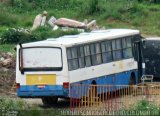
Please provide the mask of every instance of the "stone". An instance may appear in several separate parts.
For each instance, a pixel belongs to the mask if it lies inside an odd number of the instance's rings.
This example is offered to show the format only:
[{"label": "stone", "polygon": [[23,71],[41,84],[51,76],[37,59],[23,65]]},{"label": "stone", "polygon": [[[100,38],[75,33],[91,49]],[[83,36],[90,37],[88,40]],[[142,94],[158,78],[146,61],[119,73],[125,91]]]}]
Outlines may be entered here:
[{"label": "stone", "polygon": [[12,62],[12,60],[13,59],[9,58],[2,61],[2,66],[7,67],[7,68],[11,66]]},{"label": "stone", "polygon": [[2,58],[1,56],[0,61],[4,61],[5,60],[3,56]]}]

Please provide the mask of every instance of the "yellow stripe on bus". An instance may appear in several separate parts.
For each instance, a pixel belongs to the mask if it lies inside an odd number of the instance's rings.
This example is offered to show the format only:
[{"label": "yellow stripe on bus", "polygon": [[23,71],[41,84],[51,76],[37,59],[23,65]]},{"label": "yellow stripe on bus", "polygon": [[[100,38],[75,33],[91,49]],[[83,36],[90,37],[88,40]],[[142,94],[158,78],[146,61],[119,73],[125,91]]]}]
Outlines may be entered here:
[{"label": "yellow stripe on bus", "polygon": [[51,85],[56,84],[56,75],[54,74],[29,74],[27,75],[26,76],[26,85],[40,85],[44,84]]}]

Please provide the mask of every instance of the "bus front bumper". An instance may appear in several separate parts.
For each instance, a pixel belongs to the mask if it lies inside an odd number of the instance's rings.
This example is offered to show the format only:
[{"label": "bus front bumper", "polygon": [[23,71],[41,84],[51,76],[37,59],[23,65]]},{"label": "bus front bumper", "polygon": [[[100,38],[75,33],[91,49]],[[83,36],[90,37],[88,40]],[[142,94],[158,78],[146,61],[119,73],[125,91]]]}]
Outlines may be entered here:
[{"label": "bus front bumper", "polygon": [[40,97],[51,96],[63,97],[67,97],[69,96],[68,92],[69,94],[69,89],[65,89],[64,90],[63,85],[47,85],[43,87],[40,87],[36,85],[30,85],[32,86],[26,85],[21,85],[19,89],[17,89],[17,96],[20,97],[24,98],[28,97],[29,98],[36,97],[34,98],[38,97],[36,98]]}]

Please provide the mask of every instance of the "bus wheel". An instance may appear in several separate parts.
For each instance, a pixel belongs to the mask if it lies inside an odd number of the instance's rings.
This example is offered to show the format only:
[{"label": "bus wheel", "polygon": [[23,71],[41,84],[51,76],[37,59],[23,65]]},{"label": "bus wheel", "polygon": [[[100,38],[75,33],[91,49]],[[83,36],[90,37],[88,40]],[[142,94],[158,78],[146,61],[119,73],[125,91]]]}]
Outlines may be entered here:
[{"label": "bus wheel", "polygon": [[56,97],[44,97],[43,96],[42,101],[45,106],[51,106],[57,104],[58,100],[58,98]]},{"label": "bus wheel", "polygon": [[97,88],[96,84],[92,84],[88,92],[88,101],[87,99],[88,103],[89,106],[96,105],[98,104],[99,98],[97,92]]},{"label": "bus wheel", "polygon": [[134,91],[135,79],[134,75],[132,74],[130,78],[129,87],[129,94],[132,94]]}]

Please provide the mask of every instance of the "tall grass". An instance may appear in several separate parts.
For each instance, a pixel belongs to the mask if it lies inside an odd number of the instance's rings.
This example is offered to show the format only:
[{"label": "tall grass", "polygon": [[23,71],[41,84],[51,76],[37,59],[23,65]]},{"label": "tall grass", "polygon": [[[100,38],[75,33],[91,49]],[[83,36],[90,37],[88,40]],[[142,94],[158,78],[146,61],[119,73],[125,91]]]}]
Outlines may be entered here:
[{"label": "tall grass", "polygon": [[44,10],[48,10],[48,19],[50,16],[54,16],[57,18],[64,17],[74,19],[81,21],[85,19],[90,19],[88,20],[96,19],[99,26],[104,26],[107,28],[133,28],[140,29],[142,33],[148,34],[151,35],[160,35],[159,26],[160,28],[159,20],[160,12],[160,4],[151,4],[150,2],[146,2],[138,3],[137,0],[44,0],[13,0],[13,3],[8,5],[0,3],[0,36],[3,30],[4,32],[4,28],[9,27],[7,28],[14,27],[21,27],[28,28],[32,27],[33,22],[36,15],[40,13]]}]

